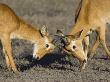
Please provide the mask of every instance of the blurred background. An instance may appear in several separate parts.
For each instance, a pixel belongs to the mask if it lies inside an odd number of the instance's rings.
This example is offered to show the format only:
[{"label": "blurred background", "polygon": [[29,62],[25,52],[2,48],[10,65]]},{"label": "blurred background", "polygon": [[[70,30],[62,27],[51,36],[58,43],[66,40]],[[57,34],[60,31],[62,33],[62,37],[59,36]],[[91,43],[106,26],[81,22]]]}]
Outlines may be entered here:
[{"label": "blurred background", "polygon": [[24,19],[31,24],[32,24],[38,27],[42,27],[43,25],[47,25],[49,29],[49,31],[52,35],[53,34],[56,32],[56,29],[60,29],[64,30],[65,33],[69,31],[74,22],[74,16],[76,8],[77,7],[80,0],[68,0],[70,1],[66,0],[0,0],[1,3],[4,3],[8,5],[15,11],[18,16]]}]

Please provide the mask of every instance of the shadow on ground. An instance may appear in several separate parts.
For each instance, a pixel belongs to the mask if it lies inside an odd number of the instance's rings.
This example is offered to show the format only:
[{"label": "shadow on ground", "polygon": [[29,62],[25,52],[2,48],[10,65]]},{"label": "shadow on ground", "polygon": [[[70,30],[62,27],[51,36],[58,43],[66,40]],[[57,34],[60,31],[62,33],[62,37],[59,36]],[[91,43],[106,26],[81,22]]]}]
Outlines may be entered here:
[{"label": "shadow on ground", "polygon": [[[65,59],[66,55],[67,56],[66,52],[65,54],[59,53],[50,53],[52,54],[48,54],[40,60],[38,60],[34,59],[31,55],[29,55],[25,57],[22,57],[26,60],[24,61],[29,61],[29,64],[23,64],[25,65],[21,64],[18,64],[18,66],[20,70],[21,72],[22,70],[22,72],[30,69],[35,66],[37,66],[35,67],[40,66],[46,68],[52,69],[65,70],[69,69],[68,70],[70,69],[64,67],[63,65],[66,64],[68,64],[72,65],[70,61],[66,60]],[[54,63],[56,63],[57,61],[57,63],[62,65],[61,67],[57,67],[57,65],[55,66],[50,66]],[[21,57],[21,59],[22,59],[22,58]]]}]

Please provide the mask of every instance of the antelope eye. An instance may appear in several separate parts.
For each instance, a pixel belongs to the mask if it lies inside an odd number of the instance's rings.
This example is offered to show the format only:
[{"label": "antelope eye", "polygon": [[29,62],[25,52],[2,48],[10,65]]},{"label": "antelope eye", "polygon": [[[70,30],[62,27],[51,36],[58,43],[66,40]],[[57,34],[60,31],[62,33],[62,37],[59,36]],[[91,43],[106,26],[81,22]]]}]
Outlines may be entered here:
[{"label": "antelope eye", "polygon": [[73,45],[73,49],[76,49],[76,47],[77,46]]},{"label": "antelope eye", "polygon": [[49,46],[49,44],[44,45],[46,46],[47,49]]}]

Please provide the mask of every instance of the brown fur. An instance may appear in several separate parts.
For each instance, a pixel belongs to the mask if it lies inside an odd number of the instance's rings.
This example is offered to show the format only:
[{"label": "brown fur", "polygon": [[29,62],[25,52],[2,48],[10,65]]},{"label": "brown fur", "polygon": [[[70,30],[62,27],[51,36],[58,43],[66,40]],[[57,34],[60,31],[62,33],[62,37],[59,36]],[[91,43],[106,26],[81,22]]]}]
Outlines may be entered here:
[{"label": "brown fur", "polygon": [[[17,69],[12,56],[11,40],[11,38],[18,38],[28,40],[39,46],[36,47],[40,48],[38,50],[34,50],[34,55],[35,53],[34,57],[37,57],[35,56],[39,57],[39,59],[43,57],[45,54],[50,52],[54,49],[54,45],[52,44],[52,40],[49,36],[47,31],[45,29],[47,28],[44,28],[41,30],[40,31],[34,27],[28,24],[18,17],[13,11],[13,10],[6,5],[4,4],[0,4],[0,37],[3,47],[3,51],[5,54],[6,61],[7,65],[8,68],[13,70],[15,73],[17,70]],[[46,48],[46,44],[50,45],[49,46],[49,48]],[[43,29],[43,34],[42,32]]]},{"label": "brown fur", "polygon": [[[80,4],[78,9],[79,9],[76,16],[77,16],[76,18],[76,22],[71,31],[69,34],[70,35],[76,36],[76,34],[82,30],[83,30],[80,36],[79,35],[79,40],[74,39],[71,41],[74,41],[78,46],[81,47],[83,46],[80,44],[79,46],[79,43],[83,43],[82,42],[83,40],[88,47],[89,44],[89,40],[88,42],[89,38],[88,39],[87,35],[90,35],[92,31],[96,31],[98,33],[97,40],[94,45],[92,49],[91,48],[91,53],[94,53],[96,50],[100,42],[102,44],[104,49],[109,57],[110,57],[110,53],[106,45],[105,38],[106,27],[106,23],[109,23],[110,21],[110,0],[102,0],[104,1],[100,0],[81,0],[81,4]],[[79,49],[78,51],[77,49],[77,52],[79,51],[79,52],[79,53],[75,55],[79,56],[76,58],[80,58],[79,60],[83,60],[87,59],[87,53],[86,51],[85,58],[81,58],[82,56],[83,55],[82,52],[83,52],[82,50],[80,51],[80,48]],[[71,53],[75,53],[76,51],[74,51]],[[69,49],[67,50],[71,49],[66,46]]]}]

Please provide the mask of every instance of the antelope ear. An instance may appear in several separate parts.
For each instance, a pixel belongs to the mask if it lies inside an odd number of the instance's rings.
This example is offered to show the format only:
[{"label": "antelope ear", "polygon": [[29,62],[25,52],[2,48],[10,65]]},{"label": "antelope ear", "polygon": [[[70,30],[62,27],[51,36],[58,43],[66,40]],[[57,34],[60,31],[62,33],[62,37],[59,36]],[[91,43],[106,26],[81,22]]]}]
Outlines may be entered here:
[{"label": "antelope ear", "polygon": [[57,32],[56,33],[60,36],[65,36],[61,30],[57,30]]},{"label": "antelope ear", "polygon": [[74,35],[73,36],[75,39],[80,38],[81,34],[82,34],[83,30],[82,30],[78,32]]},{"label": "antelope ear", "polygon": [[48,36],[48,31],[46,26],[44,25],[40,30],[40,32],[42,36],[42,37],[47,36]]}]

